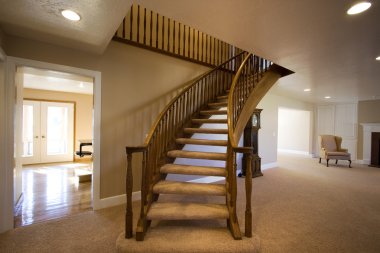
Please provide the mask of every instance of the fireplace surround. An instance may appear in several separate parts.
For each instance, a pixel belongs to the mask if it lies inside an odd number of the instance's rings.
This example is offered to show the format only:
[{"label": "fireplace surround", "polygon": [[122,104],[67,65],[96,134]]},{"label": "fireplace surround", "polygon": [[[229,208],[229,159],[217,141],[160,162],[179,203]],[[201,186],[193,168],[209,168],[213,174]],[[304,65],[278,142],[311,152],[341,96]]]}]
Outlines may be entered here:
[{"label": "fireplace surround", "polygon": [[[379,144],[380,146],[380,138],[378,134],[379,132],[380,134],[380,123],[362,123],[363,129],[363,163],[366,164],[373,166],[380,167],[379,148],[380,150]],[[372,146],[372,142],[374,142],[373,144]]]}]

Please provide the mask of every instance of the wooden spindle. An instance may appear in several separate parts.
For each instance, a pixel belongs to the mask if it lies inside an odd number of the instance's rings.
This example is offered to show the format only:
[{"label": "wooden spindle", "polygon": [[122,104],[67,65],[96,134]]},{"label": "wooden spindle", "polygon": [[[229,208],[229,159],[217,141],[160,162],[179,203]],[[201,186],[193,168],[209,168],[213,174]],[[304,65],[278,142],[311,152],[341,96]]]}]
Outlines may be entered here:
[{"label": "wooden spindle", "polygon": [[173,53],[174,53],[176,52],[175,47],[176,30],[176,22],[177,21],[173,20],[173,37],[172,44],[173,42],[172,49]]},{"label": "wooden spindle", "polygon": [[144,8],[144,18],[143,22],[144,20],[143,24],[144,23],[143,38],[143,44],[146,45],[146,8]]},{"label": "wooden spindle", "polygon": [[130,40],[133,41],[133,4],[131,7],[130,23]]},{"label": "wooden spindle", "polygon": [[137,40],[135,40],[139,43],[140,43],[140,39],[139,35],[140,29],[140,7],[138,4],[137,19]]},{"label": "wooden spindle", "polygon": [[149,44],[152,48],[152,39],[153,31],[152,33],[153,19],[153,13],[154,12],[150,11],[150,29],[149,27],[150,33],[150,42]]},{"label": "wooden spindle", "polygon": [[168,32],[167,47],[167,51],[171,52],[170,51],[170,21],[171,23],[170,18],[168,18]]},{"label": "wooden spindle", "polygon": [[158,50],[158,38],[159,32],[158,27],[159,29],[159,23],[158,25],[159,21],[159,15],[157,12],[156,17],[156,47]]},{"label": "wooden spindle", "polygon": [[161,48],[162,50],[166,50],[164,48],[164,29],[165,31],[164,26],[165,28],[164,16],[162,16],[162,25],[161,23],[162,34],[161,41],[162,39]]},{"label": "wooden spindle", "polygon": [[188,55],[186,55],[190,58],[191,57],[190,54],[190,28],[188,25],[188,44],[187,42],[188,50]]}]

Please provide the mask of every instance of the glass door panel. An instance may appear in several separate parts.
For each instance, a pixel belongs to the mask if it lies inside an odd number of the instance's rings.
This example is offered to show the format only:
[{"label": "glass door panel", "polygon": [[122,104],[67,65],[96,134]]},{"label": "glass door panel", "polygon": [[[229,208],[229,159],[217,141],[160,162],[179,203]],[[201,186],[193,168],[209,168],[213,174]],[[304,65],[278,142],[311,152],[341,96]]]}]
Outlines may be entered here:
[{"label": "glass door panel", "polygon": [[41,102],[41,135],[42,139],[41,144],[41,161],[45,163],[50,162],[73,161],[73,121],[74,109],[73,104],[69,103],[45,102]]},{"label": "glass door panel", "polygon": [[25,100],[23,105],[22,142],[23,164],[43,163],[58,162],[73,161],[74,118],[74,104],[70,103],[31,101]]},{"label": "glass door panel", "polygon": [[23,104],[22,140],[22,159],[24,164],[36,163],[40,161],[40,102],[34,101],[24,101]]}]

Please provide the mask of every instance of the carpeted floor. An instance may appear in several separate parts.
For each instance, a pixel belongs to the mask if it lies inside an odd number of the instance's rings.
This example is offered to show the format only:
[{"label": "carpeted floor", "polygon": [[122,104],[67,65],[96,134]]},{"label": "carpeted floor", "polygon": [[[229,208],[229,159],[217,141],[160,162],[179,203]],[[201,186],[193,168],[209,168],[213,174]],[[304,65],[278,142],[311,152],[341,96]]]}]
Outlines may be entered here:
[{"label": "carpeted floor", "polygon": [[[352,168],[348,168],[344,162],[340,165],[327,168],[314,159],[297,156],[281,155],[279,159],[279,168],[264,170],[264,177],[253,179],[253,217],[254,233],[260,237],[262,252],[380,252],[380,168],[375,168],[354,164]],[[116,238],[123,232],[124,220],[124,211],[122,206],[92,212],[88,212],[60,219],[18,228],[0,235],[0,252],[115,252]],[[241,227],[244,223],[244,205],[240,198],[240,205],[238,209]],[[244,200],[244,179],[239,179],[239,196]],[[135,216],[139,215],[137,203],[135,208]]]}]

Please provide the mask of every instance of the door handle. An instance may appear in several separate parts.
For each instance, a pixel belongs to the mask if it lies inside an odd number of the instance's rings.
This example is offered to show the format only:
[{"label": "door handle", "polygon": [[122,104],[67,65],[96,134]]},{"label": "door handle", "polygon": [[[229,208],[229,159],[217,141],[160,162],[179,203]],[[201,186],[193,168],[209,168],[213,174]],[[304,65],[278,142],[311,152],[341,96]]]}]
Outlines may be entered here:
[{"label": "door handle", "polygon": [[40,137],[45,138],[45,136],[43,135]]},{"label": "door handle", "polygon": [[40,138],[38,137],[40,136],[35,136],[36,139]]}]

